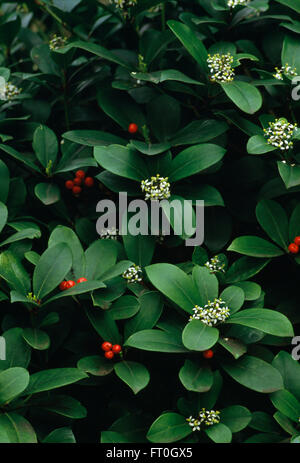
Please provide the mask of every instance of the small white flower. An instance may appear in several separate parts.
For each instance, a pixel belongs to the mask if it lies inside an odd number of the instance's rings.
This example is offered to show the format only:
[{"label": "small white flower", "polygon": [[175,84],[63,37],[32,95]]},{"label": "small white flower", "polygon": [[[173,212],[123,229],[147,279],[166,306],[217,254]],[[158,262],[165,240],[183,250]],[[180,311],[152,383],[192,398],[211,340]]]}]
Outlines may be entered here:
[{"label": "small white flower", "polygon": [[115,228],[113,227],[110,229],[102,229],[100,234],[100,238],[103,239],[108,239],[117,240],[119,231]]},{"label": "small white flower", "polygon": [[219,256],[215,256],[212,258],[204,264],[210,271],[210,273],[225,272],[224,268],[225,266],[225,264],[220,261],[218,257]]},{"label": "small white flower", "polygon": [[200,431],[200,427],[203,422],[206,426],[210,426],[216,424],[220,422],[220,411],[211,410],[207,410],[203,407],[197,418],[193,418],[191,415],[188,419],[187,417],[186,420],[192,428],[193,431]]},{"label": "small white flower", "polygon": [[273,78],[274,77],[278,80],[283,80],[283,74],[290,76],[297,76],[297,71],[295,67],[292,68],[287,62],[285,65],[280,68],[276,67],[275,68],[275,74],[273,74]]},{"label": "small white flower", "polygon": [[127,9],[129,7],[136,5],[137,1],[138,0],[110,0],[110,3],[114,4],[117,8],[123,9]]},{"label": "small white flower", "polygon": [[194,314],[190,316],[189,321],[196,319],[201,321],[208,326],[212,326],[218,323],[223,322],[230,316],[230,311],[228,307],[225,302],[221,299],[214,298],[214,301],[210,301],[203,307],[196,305],[193,309]]},{"label": "small white flower", "polygon": [[265,136],[268,137],[267,143],[283,151],[287,150],[293,146],[293,143],[291,139],[293,135],[294,131],[297,127],[297,124],[293,124],[289,123],[286,119],[275,119],[275,122],[269,122],[269,127],[266,129],[264,129]]},{"label": "small white flower", "polygon": [[141,282],[142,280],[142,271],[141,267],[135,264],[134,265],[130,267],[124,272],[123,271],[122,277],[127,280],[128,283],[132,283]]},{"label": "small white flower", "polygon": [[155,176],[152,176],[151,179],[146,179],[141,182],[141,188],[144,193],[145,191],[145,200],[149,199],[154,200],[158,200],[167,199],[171,196],[170,189],[170,184],[168,181],[168,177],[161,177],[159,173]]},{"label": "small white flower", "polygon": [[13,99],[13,98],[21,93],[22,89],[17,87],[10,82],[7,82],[5,85],[1,86],[0,93],[0,99],[3,100],[7,101]]},{"label": "small white flower", "polygon": [[56,33],[50,41],[49,40],[49,45],[50,49],[54,51],[59,49],[65,46],[67,42],[67,37],[57,36]]},{"label": "small white flower", "polygon": [[207,61],[210,72],[210,77],[211,81],[222,83],[233,81],[235,74],[234,70],[231,66],[235,58],[229,53],[220,55],[219,53],[212,55],[208,54],[208,58]]},{"label": "small white flower", "polygon": [[228,7],[234,8],[239,5],[244,6],[248,4],[250,0],[228,0],[227,3]]}]

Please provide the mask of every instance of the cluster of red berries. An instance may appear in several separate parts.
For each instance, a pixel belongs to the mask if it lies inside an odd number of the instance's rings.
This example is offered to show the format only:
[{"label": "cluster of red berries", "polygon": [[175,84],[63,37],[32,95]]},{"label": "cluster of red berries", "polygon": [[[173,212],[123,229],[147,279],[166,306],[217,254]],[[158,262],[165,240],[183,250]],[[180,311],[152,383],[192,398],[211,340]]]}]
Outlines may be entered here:
[{"label": "cluster of red berries", "polygon": [[82,191],[82,186],[84,185],[89,188],[93,187],[94,183],[94,179],[91,177],[86,177],[86,173],[82,170],[78,170],[75,174],[75,178],[72,180],[67,180],[65,183],[65,187],[70,190],[72,190],[72,193],[76,196],[78,196]]},{"label": "cluster of red berries", "polygon": [[293,254],[297,254],[299,252],[300,240],[300,236],[296,236],[293,243],[290,243],[288,247],[289,252]]},{"label": "cluster of red berries", "polygon": [[106,341],[102,343],[102,349],[105,353],[104,356],[108,359],[113,359],[114,355],[116,354],[120,354],[122,350],[121,346],[117,344],[113,345],[109,342]]},{"label": "cluster of red berries", "polygon": [[137,132],[138,130],[138,125],[134,123],[130,123],[128,127],[128,132],[133,134]]},{"label": "cluster of red berries", "polygon": [[203,355],[204,358],[209,359],[213,357],[214,356],[214,352],[210,349],[205,351],[204,351],[202,355]]},{"label": "cluster of red berries", "polygon": [[[76,284],[76,282],[72,280],[67,280],[69,281],[64,281],[60,283],[59,288],[62,291],[69,289],[75,286]],[[78,279],[77,282],[78,283],[86,282],[87,280],[86,278],[82,277]]]}]

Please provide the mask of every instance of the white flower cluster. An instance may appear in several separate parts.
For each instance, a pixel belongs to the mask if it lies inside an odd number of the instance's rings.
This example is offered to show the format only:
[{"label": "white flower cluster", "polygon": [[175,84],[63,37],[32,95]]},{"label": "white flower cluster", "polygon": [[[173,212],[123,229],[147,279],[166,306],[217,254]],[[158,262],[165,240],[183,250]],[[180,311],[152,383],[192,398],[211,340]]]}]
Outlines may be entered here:
[{"label": "white flower cluster", "polygon": [[191,430],[196,431],[200,431],[200,427],[203,422],[206,426],[212,426],[210,425],[218,424],[220,421],[220,411],[211,410],[207,410],[203,407],[196,419],[191,416],[188,418],[186,420],[193,429]]},{"label": "white flower cluster", "polygon": [[297,124],[293,124],[289,123],[286,119],[275,119],[275,122],[269,122],[269,127],[266,129],[264,129],[265,136],[269,137],[268,138],[267,143],[283,151],[287,150],[293,146],[293,142],[291,141],[294,131],[297,127]]},{"label": "white flower cluster", "polygon": [[127,280],[128,283],[134,283],[142,281],[142,271],[141,267],[135,264],[134,265],[130,267],[122,274],[123,278]]},{"label": "white flower cluster", "polygon": [[110,3],[114,4],[117,7],[121,9],[126,9],[132,6],[136,5],[137,1],[138,0],[110,0]]},{"label": "white flower cluster", "polygon": [[210,77],[211,81],[222,83],[233,81],[235,74],[234,70],[231,66],[235,58],[229,53],[220,55],[219,53],[212,55],[208,54],[208,58],[207,61],[210,72]]},{"label": "white flower cluster", "polygon": [[224,268],[225,266],[225,264],[220,261],[218,257],[219,256],[215,256],[212,258],[204,264],[210,271],[210,273],[225,272]]},{"label": "white flower cluster", "polygon": [[168,177],[161,177],[159,173],[155,176],[152,176],[151,179],[146,179],[141,182],[141,188],[144,193],[145,191],[145,200],[149,199],[154,200],[158,200],[167,199],[171,196],[170,189],[170,184],[168,181]]},{"label": "white flower cluster", "polygon": [[103,239],[108,239],[117,240],[119,231],[115,228],[113,227],[110,229],[102,229],[100,234],[100,238]]},{"label": "white flower cluster", "polygon": [[13,99],[13,98],[21,93],[22,89],[17,87],[11,83],[9,82],[8,81],[5,85],[1,86],[0,93],[0,99],[3,100],[7,101]]},{"label": "white flower cluster", "polygon": [[49,45],[50,49],[54,51],[59,49],[65,46],[67,42],[67,37],[57,36],[56,33],[50,41],[49,40]]},{"label": "white flower cluster", "polygon": [[276,73],[272,76],[279,80],[283,80],[283,74],[285,74],[291,76],[297,76],[297,71],[295,67],[292,68],[287,62],[285,65],[280,68],[276,67],[275,68]]},{"label": "white flower cluster", "polygon": [[229,8],[234,8],[239,5],[244,6],[248,4],[250,0],[228,0],[227,4]]},{"label": "white flower cluster", "polygon": [[190,316],[189,321],[195,320],[200,320],[205,324],[209,326],[213,326],[220,322],[224,322],[230,315],[230,311],[225,302],[221,299],[215,298],[214,301],[209,301],[204,307],[200,307],[197,305],[193,308],[194,314]]}]

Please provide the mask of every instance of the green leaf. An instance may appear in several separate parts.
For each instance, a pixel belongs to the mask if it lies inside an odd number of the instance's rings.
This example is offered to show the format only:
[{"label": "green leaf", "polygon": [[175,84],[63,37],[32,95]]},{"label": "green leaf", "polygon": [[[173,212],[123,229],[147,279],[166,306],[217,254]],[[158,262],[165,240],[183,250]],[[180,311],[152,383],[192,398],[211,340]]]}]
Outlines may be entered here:
[{"label": "green leaf", "polygon": [[169,69],[167,70],[157,71],[149,73],[136,72],[132,72],[131,75],[134,78],[138,80],[147,81],[152,83],[157,84],[167,81],[177,81],[189,84],[200,85],[204,85],[200,82],[190,78],[181,72],[177,70],[173,69]]},{"label": "green leaf", "polygon": [[[24,444],[33,443],[37,443],[37,437],[35,432],[31,424],[22,416],[14,412],[8,412],[0,415],[0,429],[6,433],[7,437],[6,443],[20,443]],[[0,435],[0,443],[1,441],[1,437]]]},{"label": "green leaf", "polygon": [[229,286],[223,290],[220,296],[220,297],[226,304],[229,307],[230,311],[230,315],[231,315],[239,310],[243,305],[245,300],[245,296],[244,291],[240,288],[236,286]]},{"label": "green leaf", "polygon": [[124,345],[138,349],[149,351],[158,352],[177,353],[188,352],[183,345],[179,336],[174,336],[174,334],[169,333],[158,330],[147,329],[135,333],[130,336],[126,341]]},{"label": "green leaf", "polygon": [[261,271],[270,261],[270,259],[264,259],[249,257],[245,256],[236,260],[226,272],[225,279],[227,283],[234,284],[240,281],[246,280],[252,277]]},{"label": "green leaf", "polygon": [[239,312],[231,316],[227,321],[227,323],[230,323],[242,325],[257,329],[269,334],[276,336],[286,337],[293,336],[294,333],[292,325],[286,316],[280,313],[273,310],[265,309],[246,309]]},{"label": "green leaf", "polygon": [[69,396],[56,394],[52,396],[43,397],[38,403],[38,406],[46,410],[68,418],[75,419],[79,419],[87,417],[87,410],[82,405],[79,401]]},{"label": "green leaf", "polygon": [[[117,254],[118,252],[115,243],[110,240],[97,240],[91,244],[85,252],[86,266],[86,278],[89,280],[96,280],[108,270],[112,268],[115,264],[117,260]],[[101,260],[101,265],[98,264]]]},{"label": "green leaf", "polygon": [[66,132],[61,136],[65,139],[78,144],[91,147],[98,146],[106,146],[112,144],[117,144],[121,145],[127,143],[122,138],[115,135],[109,133],[96,130],[75,130]]},{"label": "green leaf", "polygon": [[278,160],[277,164],[279,173],[287,189],[295,187],[299,185],[300,185],[300,166],[292,166],[284,163]]},{"label": "green leaf", "polygon": [[200,366],[194,362],[190,361],[191,360],[186,360],[183,366],[179,372],[179,378],[184,387],[189,391],[198,392],[204,392],[208,391],[211,387],[213,383],[213,376],[211,370],[206,367]]},{"label": "green leaf", "polygon": [[6,206],[1,201],[0,203],[0,232],[2,231],[7,221],[8,215],[8,211]]},{"label": "green leaf", "polygon": [[147,111],[148,115],[147,119],[151,129],[158,141],[163,142],[167,141],[170,137],[174,135],[178,129],[180,125],[181,112],[181,108],[179,102],[174,98],[168,95],[164,94],[153,99],[148,103],[147,107]]},{"label": "green leaf", "polygon": [[[279,3],[288,7],[292,9],[298,13],[300,13],[300,0],[275,0]],[[285,64],[285,61],[284,62]]]},{"label": "green leaf", "polygon": [[283,382],[282,377],[278,371],[268,363],[258,358],[248,355],[244,355],[242,358],[232,363],[227,362],[222,365],[224,369],[233,379],[247,388],[259,392],[268,393],[283,389]]},{"label": "green leaf", "polygon": [[54,430],[44,438],[42,442],[45,443],[59,443],[63,444],[70,443],[76,443],[75,437],[71,429],[67,427],[63,427]]},{"label": "green leaf", "polygon": [[204,430],[207,435],[213,442],[218,443],[230,443],[232,439],[232,434],[230,429],[226,425],[222,423],[218,423],[211,426],[209,426]]},{"label": "green leaf", "polygon": [[266,138],[262,135],[254,135],[248,140],[247,147],[247,152],[250,154],[262,154],[273,151],[277,149],[276,147],[270,144],[268,144]]},{"label": "green leaf", "polygon": [[210,273],[209,269],[205,267],[201,267],[197,265],[193,270],[192,275],[194,283],[197,288],[199,294],[199,298],[198,305],[203,306],[209,302],[207,301],[211,301],[218,297],[218,279],[214,274]]},{"label": "green leaf", "polygon": [[57,50],[57,53],[61,53],[63,54],[67,53],[70,49],[77,48],[91,53],[102,58],[130,69],[130,66],[124,61],[112,52],[97,44],[90,42],[78,41],[74,41],[61,49]]},{"label": "green leaf", "polygon": [[299,423],[300,411],[300,403],[288,390],[282,389],[284,390],[277,391],[271,394],[270,398],[275,408],[280,412],[289,418],[294,422]]},{"label": "green leaf", "polygon": [[39,228],[35,228],[29,228],[23,229],[12,235],[8,238],[2,242],[0,244],[1,247],[15,242],[27,239],[36,239],[41,237],[41,232]]},{"label": "green leaf", "polygon": [[55,203],[59,201],[61,197],[59,188],[57,185],[48,183],[40,183],[35,186],[34,192],[37,197],[42,203],[46,205],[50,205]]},{"label": "green leaf", "polygon": [[60,225],[58,225],[51,234],[49,239],[48,246],[51,247],[60,243],[64,243],[68,245],[71,251],[72,255],[72,269],[75,279],[76,280],[82,277],[86,277],[86,264],[85,255],[82,247],[78,237],[74,231],[70,228]]},{"label": "green leaf", "polygon": [[[283,42],[281,57],[282,64],[283,66],[287,63],[293,68],[295,67],[298,74],[296,75],[299,75],[300,71],[300,61],[299,52],[300,48],[299,46],[299,42],[297,38],[291,35],[286,35]],[[296,1],[292,3],[296,6],[299,1],[300,0],[294,0]]]},{"label": "green leaf", "polygon": [[117,376],[129,386],[135,394],[136,394],[146,387],[150,380],[150,375],[146,367],[140,363],[129,361],[123,361],[115,364],[114,366],[114,370]]},{"label": "green leaf", "polygon": [[240,341],[236,339],[225,337],[220,337],[218,341],[219,344],[223,347],[229,352],[230,352],[235,359],[239,358],[247,352],[247,347],[245,344]]},{"label": "green leaf", "polygon": [[29,276],[20,261],[10,251],[6,251],[0,254],[0,275],[8,284],[12,288],[24,295],[30,291],[31,285]]},{"label": "green leaf", "polygon": [[111,314],[107,311],[97,310],[93,309],[87,309],[86,313],[92,325],[97,332],[103,339],[103,340],[107,340],[113,344],[118,344],[121,342],[121,338],[118,329],[117,325]]},{"label": "green leaf", "polygon": [[174,265],[165,263],[154,264],[145,268],[145,271],[152,284],[161,292],[176,304],[188,313],[192,313],[193,307],[198,304],[199,300],[198,292],[191,278],[183,271]]},{"label": "green leaf", "polygon": [[129,440],[124,436],[120,433],[112,431],[102,431],[101,434],[101,444],[114,443],[130,443],[130,440]]},{"label": "green leaf", "polygon": [[130,318],[132,317],[139,311],[140,307],[138,299],[136,297],[129,295],[124,295],[126,296],[122,296],[113,303],[109,310],[110,313],[114,319],[114,320],[118,320]]},{"label": "green leaf", "polygon": [[200,351],[204,351],[210,348],[215,345],[219,337],[219,333],[218,329],[209,326],[203,323],[202,321],[194,319],[189,322],[185,327],[182,334],[182,339],[184,346],[190,350]]},{"label": "green leaf", "polygon": [[40,168],[35,165],[31,160],[27,159],[26,158],[25,156],[17,151],[13,148],[7,145],[1,144],[0,145],[0,150],[4,151],[15,159],[16,159],[20,161],[26,165],[28,167],[36,172],[41,173],[41,172]]},{"label": "green leaf", "polygon": [[171,164],[171,171],[169,175],[169,180],[172,182],[185,178],[205,170],[219,162],[223,157],[226,151],[225,149],[217,145],[211,144],[200,144],[188,148],[177,155]]},{"label": "green leaf", "polygon": [[207,60],[208,56],[206,49],[200,39],[194,31],[189,27],[187,25],[174,20],[169,20],[167,23],[169,27],[176,36],[191,55],[196,60],[200,67],[203,73],[207,73],[208,68],[207,64]]},{"label": "green leaf", "polygon": [[266,199],[259,202],[256,208],[256,216],[259,223],[264,230],[273,241],[281,247],[287,251],[288,243],[289,245],[288,226],[288,220],[287,215],[284,210],[279,204],[274,201],[269,199]]},{"label": "green leaf", "polygon": [[293,242],[296,236],[300,236],[300,204],[298,204],[293,211],[290,218],[289,227],[289,238],[290,242]]},{"label": "green leaf", "polygon": [[6,203],[9,191],[10,177],[9,171],[5,163],[1,160],[0,161],[0,200],[1,202]]},{"label": "green leaf", "polygon": [[13,367],[6,370],[0,372],[0,404],[6,404],[19,395],[27,388],[29,381],[29,374],[27,370],[21,367]]},{"label": "green leaf", "polygon": [[147,167],[143,160],[135,150],[119,145],[111,145],[107,147],[99,146],[94,148],[94,155],[96,160],[102,167],[115,174],[123,177],[138,181],[140,181],[149,177]]},{"label": "green leaf", "polygon": [[132,319],[127,321],[125,327],[125,338],[129,337],[133,333],[144,330],[153,328],[156,324],[160,317],[163,309],[163,303],[162,296],[158,292],[154,291],[150,291],[143,294],[139,297],[140,310]]},{"label": "green leaf", "polygon": [[226,123],[221,121],[210,119],[202,119],[193,121],[186,126],[182,129],[177,132],[171,140],[173,146],[185,145],[194,144],[204,143],[221,135],[229,128]]},{"label": "green leaf", "polygon": [[33,140],[33,148],[35,152],[37,158],[45,169],[53,166],[56,160],[58,152],[58,142],[57,138],[55,134],[52,130],[45,126],[41,125],[35,130]]},{"label": "green leaf", "polygon": [[54,369],[43,370],[38,372],[31,375],[29,383],[27,388],[23,394],[30,395],[35,394],[39,392],[47,391],[62,387],[79,381],[82,379],[87,378],[87,375],[83,372],[76,368],[58,368]]},{"label": "green leaf", "polygon": [[41,256],[35,268],[33,275],[33,292],[38,299],[42,299],[60,284],[70,270],[72,265],[72,254],[67,244],[63,243],[60,243],[47,249]]},{"label": "green leaf", "polygon": [[85,357],[79,360],[76,366],[81,370],[94,376],[105,376],[111,373],[114,368],[114,364],[110,361],[103,357],[98,356],[94,355],[96,356],[91,356]]},{"label": "green leaf", "polygon": [[23,337],[23,329],[19,327],[15,327],[7,330],[2,335],[5,340],[6,346],[6,360],[1,360],[0,369],[7,369],[13,367],[20,367],[27,368],[30,361],[31,353],[31,349],[25,341]]},{"label": "green leaf", "polygon": [[34,328],[27,328],[23,329],[23,336],[25,340],[29,345],[35,349],[40,350],[45,350],[49,348],[50,344],[50,339],[47,333],[41,330]]},{"label": "green leaf", "polygon": [[227,249],[228,251],[232,251],[252,257],[275,257],[283,255],[284,251],[279,248],[278,247],[262,238],[254,236],[243,236],[235,239]]},{"label": "green leaf", "polygon": [[279,371],[283,378],[284,384],[284,388],[291,392],[300,402],[300,366],[298,362],[294,359],[290,353],[284,351],[280,351],[275,357],[272,363],[273,366]]},{"label": "green leaf", "polygon": [[101,288],[105,288],[106,286],[103,282],[99,281],[87,281],[85,282],[79,283],[74,286],[71,288],[63,291],[53,296],[45,301],[44,305],[51,303],[57,300],[65,297],[74,296],[82,294],[96,290]]},{"label": "green leaf", "polygon": [[191,434],[192,430],[188,424],[183,416],[176,413],[164,413],[154,421],[149,430],[147,434],[147,438],[150,442],[161,443],[168,443],[175,442],[182,439],[188,435]]},{"label": "green leaf", "polygon": [[124,246],[128,259],[132,261],[143,268],[151,263],[154,252],[155,251],[156,239],[154,236],[148,235],[142,235],[140,234],[135,236],[131,235],[129,230],[129,233],[122,236]]},{"label": "green leaf", "polygon": [[243,111],[249,114],[253,114],[259,110],[262,104],[262,98],[260,93],[258,89],[254,86],[248,83],[243,81],[239,81],[235,80],[235,81],[227,83],[222,83],[220,84],[227,96]]}]

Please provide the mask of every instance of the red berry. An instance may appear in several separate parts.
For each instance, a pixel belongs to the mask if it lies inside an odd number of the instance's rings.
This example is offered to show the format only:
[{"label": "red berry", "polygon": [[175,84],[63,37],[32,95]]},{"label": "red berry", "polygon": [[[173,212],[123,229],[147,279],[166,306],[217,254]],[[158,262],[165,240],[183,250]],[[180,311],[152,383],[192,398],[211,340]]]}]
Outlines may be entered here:
[{"label": "red berry", "polygon": [[207,359],[209,359],[213,357],[214,356],[214,352],[210,349],[203,352],[203,357]]},{"label": "red berry", "polygon": [[297,244],[293,243],[291,243],[288,247],[289,252],[293,254],[297,254],[299,251],[299,246]]},{"label": "red berry", "polygon": [[300,246],[300,236],[296,236],[294,240],[294,243],[299,246]]},{"label": "red berry", "polygon": [[138,127],[137,124],[133,123],[130,123],[128,128],[128,132],[133,134],[137,132],[138,131]]},{"label": "red berry", "polygon": [[79,195],[81,193],[82,189],[80,186],[74,186],[72,189],[73,194],[75,195]]},{"label": "red berry", "polygon": [[59,288],[61,291],[66,290],[68,287],[67,281],[64,281],[60,283]]},{"label": "red berry", "polygon": [[69,280],[65,283],[67,284],[66,289],[69,289],[75,286],[76,285],[75,281],[71,280]]},{"label": "red berry", "polygon": [[78,177],[75,177],[73,181],[74,185],[77,185],[78,186],[82,184],[82,178]]},{"label": "red berry", "polygon": [[67,180],[65,183],[65,187],[70,190],[73,188],[74,184],[75,183],[71,180]]},{"label": "red berry", "polygon": [[106,341],[107,342],[103,342],[101,346],[102,350],[106,351],[106,352],[111,350],[112,349],[112,345],[111,343]]},{"label": "red berry", "polygon": [[75,174],[75,175],[77,178],[84,179],[85,177],[85,172],[82,170],[78,170]]},{"label": "red berry", "polygon": [[113,345],[112,350],[113,352],[117,354],[121,352],[122,349],[120,345]]},{"label": "red berry", "polygon": [[110,351],[105,352],[104,356],[108,359],[113,359],[114,355],[113,351],[110,350]]},{"label": "red berry", "polygon": [[92,177],[88,177],[84,180],[86,181],[84,182],[87,187],[92,187],[94,184],[94,179]]},{"label": "red berry", "polygon": [[78,279],[77,282],[78,283],[86,282],[88,280],[86,278],[82,277]]}]

